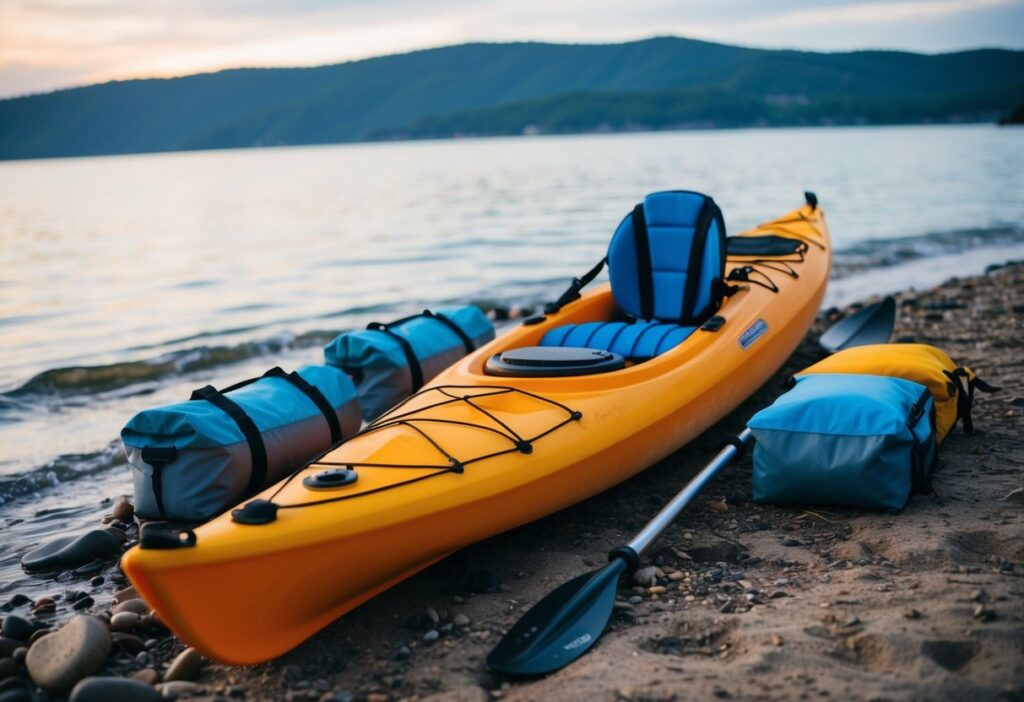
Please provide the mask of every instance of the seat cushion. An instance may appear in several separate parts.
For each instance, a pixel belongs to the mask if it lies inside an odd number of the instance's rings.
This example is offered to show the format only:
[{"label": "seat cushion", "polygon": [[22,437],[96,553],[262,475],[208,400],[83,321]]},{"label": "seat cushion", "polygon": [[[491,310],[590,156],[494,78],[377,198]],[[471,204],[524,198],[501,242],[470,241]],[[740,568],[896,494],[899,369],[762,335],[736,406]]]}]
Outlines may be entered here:
[{"label": "seat cushion", "polygon": [[620,322],[593,322],[563,325],[547,332],[540,342],[540,346],[577,347],[609,351],[632,360],[644,360],[652,358],[677,346],[695,331],[697,327],[686,327],[673,324],[640,321],[632,323]]},{"label": "seat cushion", "polygon": [[667,191],[649,194],[619,225],[609,245],[608,254],[609,274],[613,295],[622,310],[635,318],[685,324],[698,324],[714,314],[720,300],[714,284],[715,278],[724,278],[725,250],[725,229],[720,210],[711,198],[699,193],[684,191]]}]

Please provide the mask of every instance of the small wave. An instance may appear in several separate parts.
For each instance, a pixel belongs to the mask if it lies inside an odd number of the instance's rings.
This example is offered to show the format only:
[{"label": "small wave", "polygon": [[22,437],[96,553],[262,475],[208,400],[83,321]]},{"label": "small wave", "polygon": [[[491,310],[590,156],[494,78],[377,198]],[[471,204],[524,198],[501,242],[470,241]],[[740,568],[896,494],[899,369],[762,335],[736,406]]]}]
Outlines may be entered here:
[{"label": "small wave", "polygon": [[868,240],[835,251],[832,276],[834,280],[863,273],[873,269],[893,267],[922,259],[965,252],[973,249],[1012,245],[1024,242],[1024,226],[1007,225],[986,228],[940,231],[912,237]]},{"label": "small wave", "polygon": [[119,440],[113,441],[99,452],[64,454],[53,459],[41,467],[19,474],[0,476],[0,505],[10,500],[73,481],[91,477],[99,473],[127,465]]},{"label": "small wave", "polygon": [[41,372],[20,386],[0,397],[0,407],[15,401],[41,396],[86,394],[117,390],[132,385],[154,382],[185,373],[206,370],[258,357],[325,344],[336,335],[336,331],[315,330],[299,334],[281,333],[263,340],[244,342],[229,346],[202,346],[171,352],[152,359],[122,362],[104,365],[55,368]]}]

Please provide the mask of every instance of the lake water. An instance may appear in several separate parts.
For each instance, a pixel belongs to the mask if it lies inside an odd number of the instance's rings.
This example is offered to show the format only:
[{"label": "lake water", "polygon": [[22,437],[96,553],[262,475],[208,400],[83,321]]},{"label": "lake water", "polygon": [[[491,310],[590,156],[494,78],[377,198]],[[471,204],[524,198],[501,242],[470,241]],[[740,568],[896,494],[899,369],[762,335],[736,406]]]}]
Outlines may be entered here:
[{"label": "lake water", "polygon": [[17,562],[28,547],[44,538],[96,524],[103,498],[131,491],[117,436],[128,417],[146,406],[185,399],[193,387],[233,383],[278,364],[288,367],[321,360],[321,345],[339,331],[449,303],[532,307],[557,295],[570,278],[598,261],[616,224],[647,191],[680,188],[712,193],[724,211],[728,229],[735,233],[801,204],[803,189],[814,189],[829,217],[837,258],[827,304],[979,272],[991,263],[1024,257],[1024,130],[985,126],[715,131],[327,146],[0,163],[0,590],[44,594],[53,583],[24,576]]}]

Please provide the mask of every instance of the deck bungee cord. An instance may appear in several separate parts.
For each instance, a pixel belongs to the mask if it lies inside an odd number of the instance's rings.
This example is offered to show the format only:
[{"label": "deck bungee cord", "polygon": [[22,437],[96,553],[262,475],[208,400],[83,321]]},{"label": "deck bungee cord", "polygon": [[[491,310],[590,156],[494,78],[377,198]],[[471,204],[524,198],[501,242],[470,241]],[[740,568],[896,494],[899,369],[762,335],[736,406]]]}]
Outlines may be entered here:
[{"label": "deck bungee cord", "polygon": [[[556,401],[528,391],[508,386],[441,385],[428,388],[408,397],[387,413],[347,440],[396,427],[405,427],[415,432],[443,457],[446,463],[394,463],[322,460],[323,456],[336,449],[337,445],[309,463],[294,471],[282,481],[268,499],[253,500],[232,512],[232,519],[238,523],[255,525],[273,522],[278,510],[304,508],[350,500],[398,488],[449,473],[462,474],[467,466],[511,453],[532,454],[534,443],[562,427],[582,418],[582,413]],[[317,466],[332,466],[344,469],[322,471],[328,479],[320,486],[314,481],[303,481],[307,488],[326,490],[343,488],[357,481],[355,468],[411,470],[433,470],[433,472],[358,492],[301,503],[283,504],[274,501],[297,476]],[[546,404],[566,412],[566,418],[530,437],[524,437],[506,422],[478,404],[476,400],[514,393]],[[509,448],[462,459],[456,457],[422,428],[422,424],[460,426],[500,436],[511,443]],[[466,421],[416,415],[455,403],[462,403],[491,420],[497,427]],[[415,400],[432,394],[442,395],[444,399],[401,412],[402,408]],[[467,391],[480,390],[475,395]]]}]

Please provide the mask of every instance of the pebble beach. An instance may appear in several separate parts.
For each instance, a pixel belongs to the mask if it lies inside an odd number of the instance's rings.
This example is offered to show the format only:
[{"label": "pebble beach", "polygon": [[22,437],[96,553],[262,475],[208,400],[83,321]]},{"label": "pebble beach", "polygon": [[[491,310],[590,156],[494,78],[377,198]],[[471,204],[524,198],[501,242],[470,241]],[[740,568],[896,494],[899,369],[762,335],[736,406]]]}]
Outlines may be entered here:
[{"label": "pebble beach", "polygon": [[830,507],[799,509],[756,505],[751,498],[749,458],[725,471],[662,538],[637,573],[622,581],[610,629],[595,648],[572,666],[541,680],[508,679],[487,671],[484,656],[521,614],[557,585],[604,563],[607,551],[625,541],[718,450],[719,443],[780,392],[786,378],[820,358],[816,340],[826,326],[857,307],[827,310],[789,361],[761,390],[696,442],[628,482],[563,512],[462,550],[365,604],[276,661],[247,668],[214,664],[176,639],[131,587],[117,566],[118,555],[139,537],[130,497],[113,495],[96,508],[95,528],[87,543],[69,535],[60,568],[48,573],[49,595],[33,599],[15,591],[4,596],[0,645],[0,702],[192,699],[299,700],[381,702],[404,700],[604,700],[661,701],[693,699],[820,700],[1017,700],[1024,694],[1024,262],[990,267],[985,274],[899,294],[895,340],[935,344],[1001,391],[975,399],[973,435],[956,429],[941,447],[934,496],[916,496],[899,515]]}]

